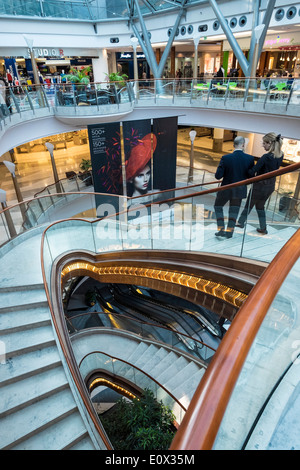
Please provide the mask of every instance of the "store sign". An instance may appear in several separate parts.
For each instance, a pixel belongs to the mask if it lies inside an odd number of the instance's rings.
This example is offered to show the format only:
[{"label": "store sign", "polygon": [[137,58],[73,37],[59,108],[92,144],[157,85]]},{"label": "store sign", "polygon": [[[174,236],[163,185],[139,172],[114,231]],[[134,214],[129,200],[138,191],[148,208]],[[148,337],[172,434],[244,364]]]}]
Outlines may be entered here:
[{"label": "store sign", "polygon": [[[64,56],[64,51],[63,49],[49,48],[33,48],[33,50],[35,57],[60,57]],[[28,50],[28,54],[30,55],[30,50]]]},{"label": "store sign", "polygon": [[279,35],[276,39],[272,39],[268,40],[265,41],[265,46],[270,46],[284,44],[289,44],[291,42],[291,38],[280,38],[280,36]]},{"label": "store sign", "polygon": [[[117,54],[119,59],[133,60],[133,53],[127,52],[125,53],[119,53]],[[142,53],[138,53],[137,51],[136,57],[137,55],[137,59],[145,59],[145,55]]]}]

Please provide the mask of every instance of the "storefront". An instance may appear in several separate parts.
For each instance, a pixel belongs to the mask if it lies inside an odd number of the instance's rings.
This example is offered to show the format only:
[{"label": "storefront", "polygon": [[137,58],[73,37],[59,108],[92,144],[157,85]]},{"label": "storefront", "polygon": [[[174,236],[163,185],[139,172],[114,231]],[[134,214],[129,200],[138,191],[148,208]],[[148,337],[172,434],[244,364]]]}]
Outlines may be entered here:
[{"label": "storefront", "polygon": [[[133,52],[117,52],[116,54],[117,72],[121,74],[126,74],[130,79],[134,79],[134,56]],[[140,79],[144,78],[142,73],[146,73],[146,77],[150,79],[150,70],[147,61],[143,52],[137,52],[138,78]]]},{"label": "storefront", "polygon": [[[269,73],[279,76],[283,74],[291,74],[295,76],[298,76],[300,72],[300,32],[292,32],[288,33],[269,35],[266,37],[258,66],[258,71],[259,75],[263,76]],[[246,37],[237,39],[239,45],[243,52],[247,55],[250,48],[250,37]],[[229,53],[229,60],[233,61],[234,55],[228,41],[225,40],[223,44],[223,51]]]},{"label": "storefront", "polygon": [[[98,59],[96,51],[87,49],[76,49],[50,48],[44,47],[42,48],[33,48],[33,51],[37,67],[42,81],[46,80],[56,82],[60,81],[61,75],[68,73],[71,67],[76,68],[80,68],[88,66],[91,68],[91,79],[93,82],[93,59]],[[29,48],[0,48],[0,71],[5,77],[8,69],[12,78],[14,83],[17,79],[21,84],[29,81],[34,82],[32,65]]]}]

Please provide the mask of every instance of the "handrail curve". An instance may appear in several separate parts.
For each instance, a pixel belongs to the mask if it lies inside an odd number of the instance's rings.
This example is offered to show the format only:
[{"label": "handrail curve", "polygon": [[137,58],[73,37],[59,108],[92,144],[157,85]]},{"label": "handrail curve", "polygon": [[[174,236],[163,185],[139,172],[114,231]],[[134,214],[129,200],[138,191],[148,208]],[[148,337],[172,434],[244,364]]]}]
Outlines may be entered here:
[{"label": "handrail curve", "polygon": [[168,389],[157,380],[153,377],[148,374],[148,373],[137,366],[125,360],[107,353],[104,351],[100,351],[96,350],[98,351],[93,351],[85,355],[81,360],[78,366],[79,366],[80,369],[81,364],[84,360],[87,357],[94,354],[103,354],[111,358],[119,361],[123,363],[132,367],[145,375],[166,392],[180,407],[185,412],[186,412],[186,408],[182,404]]},{"label": "handrail curve", "polygon": [[61,321],[59,325],[55,315],[46,277],[44,262],[44,231],[42,237],[40,257],[41,255],[41,265],[42,275],[46,296],[52,319],[56,334],[58,338],[62,351],[64,357],[66,361],[73,380],[89,416],[93,423],[107,450],[112,450],[111,444],[107,438],[96,415],[95,411],[87,395],[82,378],[79,371],[74,355],[73,351],[69,344],[69,336],[66,327],[65,322]]},{"label": "handrail curve", "polygon": [[174,438],[170,450],[208,450],[212,449],[218,431],[228,403],[244,363],[258,331],[278,291],[300,255],[300,230],[298,230],[287,242],[277,254],[264,272],[251,292],[235,318],[217,350],[202,379],[192,399],[186,414]]}]

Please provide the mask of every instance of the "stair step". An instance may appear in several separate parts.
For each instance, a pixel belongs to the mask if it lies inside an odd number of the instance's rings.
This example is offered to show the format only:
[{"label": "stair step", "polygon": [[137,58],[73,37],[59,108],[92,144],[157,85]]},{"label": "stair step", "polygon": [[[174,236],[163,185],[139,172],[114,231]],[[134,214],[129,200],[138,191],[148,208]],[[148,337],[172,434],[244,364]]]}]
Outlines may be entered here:
[{"label": "stair step", "polygon": [[[192,381],[191,379],[194,375],[198,373],[200,366],[192,362],[189,362],[180,370],[167,380],[164,384],[165,387],[177,396],[181,396],[181,392],[182,388],[185,391],[191,389],[191,385]],[[190,382],[190,386],[186,387],[187,382]],[[204,374],[204,368],[203,371]]]},{"label": "stair step", "polygon": [[56,366],[61,363],[60,357],[56,345],[44,348],[5,360],[5,363],[1,364],[1,369],[0,386],[16,382],[37,373],[41,370],[46,370]]},{"label": "stair step", "polygon": [[161,347],[155,351],[155,352],[149,359],[147,363],[144,368],[144,369],[148,374],[153,375],[150,373],[154,370],[156,370],[156,366],[161,362],[166,355],[167,353],[165,349]]},{"label": "stair step", "polygon": [[[72,413],[61,420],[55,423],[50,426],[13,447],[13,450],[50,450],[62,450],[72,448],[78,446],[79,450],[81,444],[86,440],[88,445],[90,443],[90,439],[87,434],[83,421],[79,413]],[[90,447],[94,450],[94,445]]]},{"label": "stair step", "polygon": [[24,285],[12,286],[0,287],[0,296],[2,293],[15,292],[24,291],[28,291],[44,289],[44,284],[42,283],[38,284]]},{"label": "stair step", "polygon": [[155,369],[155,378],[156,378],[163,372],[170,367],[171,364],[175,362],[178,357],[178,355],[172,351],[170,351],[160,362]]},{"label": "stair step", "polygon": [[[155,376],[156,380],[160,383],[167,388],[166,383],[173,377],[182,371],[189,363],[189,362],[185,357],[181,356],[182,357],[178,356],[174,359],[172,357],[172,359],[168,366],[158,374],[156,372]],[[184,382],[184,376],[180,379]],[[168,390],[172,391],[172,388]]]},{"label": "stair step", "polygon": [[44,326],[29,330],[25,330],[21,333],[20,331],[6,334],[0,336],[0,342],[2,341],[5,347],[5,357],[8,358],[34,350],[48,346],[54,345],[55,341],[52,326]]},{"label": "stair step", "polygon": [[135,363],[136,361],[141,355],[148,347],[148,344],[143,342],[139,342],[137,346],[132,352],[126,359],[127,361],[131,363]]},{"label": "stair step", "polygon": [[8,449],[18,445],[32,436],[48,428],[52,425],[68,416],[77,409],[73,396],[70,390],[63,390],[46,398],[41,400],[34,404],[7,416],[2,419],[0,423],[1,429],[1,442],[0,444],[2,449]]},{"label": "stair step", "polygon": [[32,404],[37,401],[54,393],[58,389],[65,388],[68,384],[64,370],[62,366],[58,366],[58,367],[45,371],[33,376],[25,378],[17,383],[12,383],[1,388],[0,414],[0,418]]},{"label": "stair step", "polygon": [[42,302],[47,302],[46,294],[44,288],[37,287],[39,288],[32,288],[17,290],[13,296],[12,292],[5,290],[8,288],[3,288],[0,294],[0,301],[1,309],[4,308],[23,306],[25,306]]},{"label": "stair step", "polygon": [[82,450],[80,451],[87,450],[95,450],[95,448],[90,438],[88,436],[83,439],[80,440],[73,445],[68,447],[67,448],[67,449],[72,450]]},{"label": "stair step", "polygon": [[45,305],[37,307],[24,309],[24,307],[21,309],[16,311],[12,311],[4,313],[0,311],[0,330],[2,334],[14,331],[15,330],[26,329],[39,326],[45,325],[50,323],[50,313],[49,308],[47,303]]},{"label": "stair step", "polygon": [[157,352],[158,348],[156,345],[150,344],[147,348],[137,359],[134,364],[137,367],[141,369],[143,369],[145,364],[153,357],[156,352]]}]

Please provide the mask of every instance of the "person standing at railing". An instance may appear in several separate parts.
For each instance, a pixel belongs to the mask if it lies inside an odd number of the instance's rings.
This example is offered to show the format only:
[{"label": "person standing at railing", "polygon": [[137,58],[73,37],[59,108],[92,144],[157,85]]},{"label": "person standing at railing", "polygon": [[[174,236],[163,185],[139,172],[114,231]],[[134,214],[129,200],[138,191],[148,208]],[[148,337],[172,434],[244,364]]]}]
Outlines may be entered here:
[{"label": "person standing at railing", "polygon": [[[214,206],[218,230],[215,234],[217,237],[228,238],[232,238],[242,199],[247,197],[247,189],[245,185],[231,189],[225,189],[217,193],[216,200]],[[246,143],[245,138],[241,136],[237,136],[234,140],[234,149],[233,153],[222,156],[219,165],[215,174],[215,179],[222,179],[221,187],[222,186],[238,182],[248,178],[248,171],[254,164],[254,156],[244,153]],[[225,231],[224,214],[223,207],[229,201],[229,209],[227,229]]]},{"label": "person standing at railing", "polygon": [[[266,227],[266,221],[265,204],[275,189],[276,178],[274,177],[254,183],[252,190],[249,194],[246,202],[245,207],[239,217],[237,226],[243,228],[248,215],[254,206],[255,206],[259,220],[260,228],[257,228],[257,232],[264,235],[268,233]],[[277,170],[281,165],[283,160],[283,156],[282,148],[283,142],[280,134],[276,135],[276,133],[268,133],[263,137],[262,146],[266,152],[249,171],[248,174],[251,177],[260,175]]]}]

